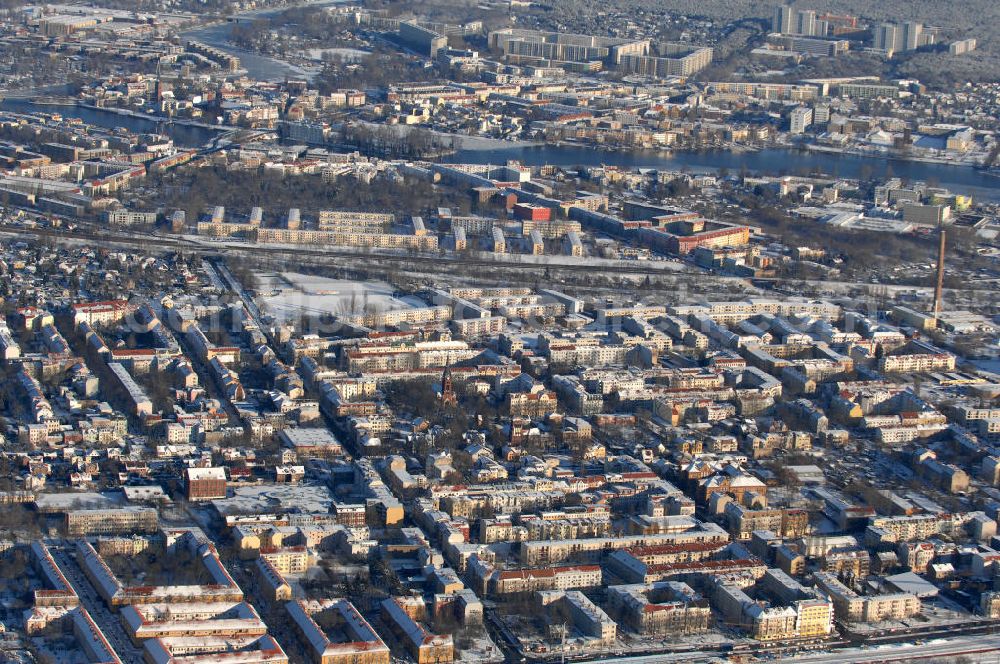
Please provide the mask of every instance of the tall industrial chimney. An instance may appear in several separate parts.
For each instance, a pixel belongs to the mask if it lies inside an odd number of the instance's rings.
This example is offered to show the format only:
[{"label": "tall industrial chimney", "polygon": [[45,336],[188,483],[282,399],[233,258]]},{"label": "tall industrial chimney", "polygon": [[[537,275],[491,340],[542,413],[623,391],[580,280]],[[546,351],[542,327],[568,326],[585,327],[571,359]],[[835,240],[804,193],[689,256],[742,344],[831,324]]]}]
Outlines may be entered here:
[{"label": "tall industrial chimney", "polygon": [[939,248],[937,266],[936,285],[934,294],[933,313],[936,325],[942,302],[944,271],[946,240],[946,232],[942,223],[939,227]]}]

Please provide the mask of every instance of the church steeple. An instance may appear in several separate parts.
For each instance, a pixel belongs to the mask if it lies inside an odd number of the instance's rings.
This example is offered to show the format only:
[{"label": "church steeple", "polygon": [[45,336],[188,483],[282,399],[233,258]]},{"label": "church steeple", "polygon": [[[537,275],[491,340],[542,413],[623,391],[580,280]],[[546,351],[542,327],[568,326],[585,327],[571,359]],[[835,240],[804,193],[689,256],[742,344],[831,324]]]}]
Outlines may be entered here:
[{"label": "church steeple", "polygon": [[457,397],[454,391],[450,362],[445,364],[441,379],[441,386],[440,399],[443,404],[452,405],[457,405]]}]

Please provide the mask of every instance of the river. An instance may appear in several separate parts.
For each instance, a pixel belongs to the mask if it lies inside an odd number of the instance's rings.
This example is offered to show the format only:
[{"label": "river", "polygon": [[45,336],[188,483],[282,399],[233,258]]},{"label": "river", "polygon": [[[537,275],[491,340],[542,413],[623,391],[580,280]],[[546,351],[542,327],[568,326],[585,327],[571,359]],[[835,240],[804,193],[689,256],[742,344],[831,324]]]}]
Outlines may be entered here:
[{"label": "river", "polygon": [[198,41],[220,49],[239,58],[241,66],[247,73],[249,77],[263,81],[283,81],[289,78],[294,79],[311,78],[310,74],[298,66],[238,48],[229,43],[228,39],[234,24],[229,22],[181,33],[184,39]]},{"label": "river", "polygon": [[[582,146],[562,145],[461,150],[443,159],[447,163],[503,164],[508,160],[517,160],[526,165],[550,164],[563,167],[608,165],[667,170],[689,170],[695,172],[715,172],[724,167],[734,174],[743,169],[754,173],[771,175],[821,173],[854,179],[864,175],[885,177],[891,174],[912,180],[928,181],[983,201],[1000,202],[1000,179],[970,167],[887,159],[847,154],[843,155],[775,149],[747,152],[713,151],[668,153],[649,150],[617,151]],[[217,135],[215,130],[176,124],[164,124],[143,118],[121,115],[111,111],[73,106],[34,104],[22,99],[6,99],[0,105],[0,109],[22,113],[39,112],[56,113],[80,119],[87,123],[107,128],[122,127],[138,133],[163,132],[170,136],[179,147],[201,147]]]},{"label": "river", "polygon": [[136,133],[164,133],[171,137],[177,146],[185,148],[200,147],[218,135],[218,131],[201,127],[161,123],[144,118],[119,114],[112,111],[68,105],[34,104],[24,99],[9,98],[0,102],[0,109],[17,113],[45,113],[58,114],[70,118],[78,118],[91,125],[110,129],[121,127]]},{"label": "river", "polygon": [[[837,154],[770,149],[753,152],[735,152],[718,150],[689,153],[665,153],[657,151],[616,151],[583,146],[540,146],[503,148],[484,150],[461,150],[442,161],[453,163],[503,163],[510,159],[529,165],[550,164],[563,167],[610,165],[668,170],[717,171],[723,167],[734,173],[745,169],[753,173],[774,175],[820,173],[847,178],[896,176],[916,181],[930,181],[959,193],[971,195],[979,200],[1000,202],[1000,179],[969,167],[847,154]],[[184,33],[184,37],[204,42],[238,56],[250,76],[263,80],[283,80],[286,76],[301,77],[302,69],[275,59],[246,52],[235,47],[227,41],[233,24],[225,23]],[[239,14],[242,19],[275,15],[283,10],[267,9]],[[345,0],[313,0],[316,5],[336,4]]]},{"label": "river", "polygon": [[[301,67],[273,58],[235,47],[229,40],[235,23],[228,21],[205,27],[182,32],[181,37],[185,40],[195,40],[209,45],[236,56],[240,59],[241,65],[249,77],[262,81],[283,81],[287,78],[311,79],[312,75]],[[240,13],[232,18],[244,21],[273,17],[287,10],[287,7],[256,10]],[[342,3],[349,0],[315,0],[298,6],[310,5],[318,7]]]},{"label": "river", "polygon": [[847,178],[895,176],[915,181],[930,181],[959,193],[970,194],[981,200],[1000,201],[1000,179],[970,167],[846,154],[836,154],[780,149],[768,149],[752,152],[735,152],[723,150],[669,153],[653,150],[618,151],[585,146],[562,145],[501,148],[484,150],[462,150],[442,160],[451,163],[501,164],[515,159],[526,165],[552,164],[566,167],[604,165],[669,170],[689,170],[695,172],[715,172],[724,167],[734,174],[744,169],[753,173],[779,175],[798,175],[818,173]]}]

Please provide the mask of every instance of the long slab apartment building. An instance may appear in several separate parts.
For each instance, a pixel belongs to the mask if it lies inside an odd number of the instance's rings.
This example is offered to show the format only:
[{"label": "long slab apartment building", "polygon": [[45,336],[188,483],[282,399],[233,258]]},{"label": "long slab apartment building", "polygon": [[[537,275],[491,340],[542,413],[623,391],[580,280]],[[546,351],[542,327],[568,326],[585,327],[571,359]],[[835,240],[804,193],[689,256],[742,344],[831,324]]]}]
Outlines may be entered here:
[{"label": "long slab apartment building", "polygon": [[400,231],[393,232],[391,226],[397,221],[395,215],[347,211],[320,211],[314,228],[302,228],[302,216],[297,208],[290,209],[282,227],[264,227],[261,208],[254,208],[246,219],[238,221],[226,220],[226,209],[218,205],[208,214],[206,219],[197,224],[197,234],[211,237],[240,237],[257,243],[271,243],[325,245],[395,249],[435,250],[438,244],[437,236],[427,232],[421,219],[416,217]]},{"label": "long slab apartment building", "polygon": [[575,71],[595,71],[605,68],[614,69],[626,73],[658,77],[691,75],[710,66],[714,51],[710,48],[677,43],[655,43],[650,40],[632,40],[586,35],[507,28],[489,33],[489,47],[501,50],[507,61],[513,64],[529,64],[550,63]]}]

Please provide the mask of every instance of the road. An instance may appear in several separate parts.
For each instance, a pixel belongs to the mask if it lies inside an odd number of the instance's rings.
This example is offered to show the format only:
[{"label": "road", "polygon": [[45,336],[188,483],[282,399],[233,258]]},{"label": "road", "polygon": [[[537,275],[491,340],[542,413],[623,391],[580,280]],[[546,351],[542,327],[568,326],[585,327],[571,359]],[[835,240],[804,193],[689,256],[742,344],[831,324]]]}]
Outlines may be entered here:
[{"label": "road", "polygon": [[973,662],[1000,662],[1000,635],[987,634],[964,636],[946,640],[935,640],[919,645],[908,643],[882,646],[866,649],[845,649],[832,652],[778,658],[777,662],[794,662],[798,664],[873,664],[895,662],[921,662],[934,663],[949,659],[962,657]]},{"label": "road", "polygon": [[[584,274],[638,278],[646,276],[676,279],[679,286],[689,285],[696,293],[709,288],[717,288],[719,293],[728,292],[732,298],[744,297],[748,293],[760,292],[748,278],[708,273],[674,261],[607,261],[595,266],[594,260],[572,263],[559,261],[537,262],[497,259],[486,254],[476,257],[456,257],[433,254],[390,254],[338,246],[320,247],[309,245],[254,244],[238,242],[218,242],[186,236],[145,235],[137,233],[116,233],[106,229],[100,232],[79,228],[73,232],[46,228],[0,227],[0,235],[20,239],[30,236],[80,243],[98,242],[103,246],[123,246],[147,252],[164,251],[180,251],[210,256],[247,257],[284,261],[292,265],[307,263],[311,259],[322,259],[328,266],[330,260],[356,261],[369,267],[376,264],[384,269],[439,274],[446,273],[449,268],[477,270],[501,279],[505,270],[527,274],[547,272],[554,278],[560,273]],[[814,280],[805,283],[820,289],[843,292],[871,287],[868,283]],[[903,290],[930,293],[930,287],[902,286],[884,286],[889,291]],[[967,288],[960,292],[965,295],[975,292],[994,293],[989,289],[972,290]],[[944,289],[950,297],[959,291]],[[766,279],[754,281],[779,281]]]},{"label": "road", "polygon": [[[960,658],[972,662],[1000,662],[1000,634],[972,634],[948,639],[936,639],[921,644],[903,643],[866,648],[847,648],[824,652],[778,656],[770,661],[802,664],[887,664],[893,662],[939,662]],[[129,664],[142,662],[142,652],[131,643],[117,618],[107,607],[86,578],[72,553],[60,546],[49,545],[54,559],[87,610],[98,625],[123,661]],[[603,657],[598,661],[614,664],[667,664],[685,662],[693,664],[723,659],[726,653],[698,651],[682,653],[613,657]],[[275,621],[276,616],[254,591],[254,584],[248,580],[239,561],[227,560],[225,564],[232,575],[240,581],[243,588],[249,591],[246,599],[255,605],[262,616],[268,615],[273,630],[282,621]],[[278,628],[277,633],[284,647],[291,649],[291,653],[302,655],[301,645],[291,632]],[[768,651],[762,648],[753,652],[758,656]]]},{"label": "road", "polygon": [[[867,648],[847,648],[807,654],[777,655],[768,661],[800,664],[883,664],[908,662],[934,664],[961,657],[971,662],[978,662],[1000,664],[1000,635],[981,634],[958,637],[946,640],[940,639],[917,645],[913,643],[904,643]],[[730,653],[700,651],[687,653],[629,656],[599,659],[602,664],[668,664],[678,662],[698,663],[725,660]],[[759,657],[768,653],[767,649],[758,649],[744,654]]]},{"label": "road", "polygon": [[224,260],[211,261],[210,263],[224,282],[228,285],[229,289],[241,299],[248,313],[259,330],[268,336],[269,340],[273,345],[274,340],[269,333],[268,329],[263,323],[262,316],[259,308],[256,303],[240,282],[232,273],[229,269]]},{"label": "road", "polygon": [[69,94],[69,85],[65,83],[56,83],[56,84],[3,91],[2,94],[4,99],[35,99],[50,95]]},{"label": "road", "polygon": [[[289,618],[283,602],[272,603],[262,596],[259,585],[248,570],[252,566],[249,561],[242,561],[234,557],[231,547],[221,546],[219,552],[220,560],[230,575],[244,592],[244,601],[252,606],[267,626],[268,633],[277,641],[291,662],[306,662],[310,660],[308,650],[300,639]],[[189,522],[198,524],[209,537],[216,543],[224,541],[224,537],[210,517],[203,512],[189,507],[185,509]]]},{"label": "road", "polygon": [[50,545],[50,551],[55,561],[80,599],[81,603],[104,634],[108,641],[125,664],[139,664],[143,662],[142,650],[132,644],[116,615],[111,612],[86,578],[74,555],[62,548]]},{"label": "road", "polygon": [[661,664],[677,662],[686,662],[692,664],[697,664],[724,659],[723,654],[716,652],[690,652],[686,653],[662,654],[614,657],[603,658],[596,660],[604,664],[608,663],[625,664]]}]

